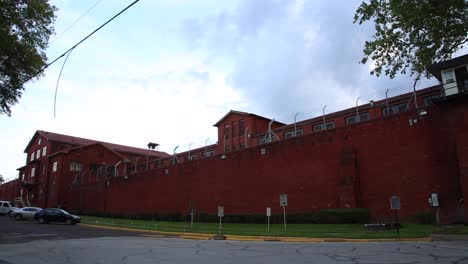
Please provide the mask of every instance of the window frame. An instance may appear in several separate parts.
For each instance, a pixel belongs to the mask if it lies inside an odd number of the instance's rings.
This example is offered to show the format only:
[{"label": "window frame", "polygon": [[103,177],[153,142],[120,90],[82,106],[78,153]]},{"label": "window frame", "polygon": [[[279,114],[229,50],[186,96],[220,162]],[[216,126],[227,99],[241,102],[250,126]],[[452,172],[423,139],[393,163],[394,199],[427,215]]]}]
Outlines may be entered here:
[{"label": "window frame", "polygon": [[70,172],[79,172],[83,171],[83,164],[79,162],[75,161],[71,161],[69,165],[69,168]]},{"label": "window frame", "polygon": [[213,150],[208,150],[204,152],[203,151],[202,157],[208,157],[215,156],[215,151]]},{"label": "window frame", "polygon": [[[382,116],[386,117],[394,115],[401,113],[407,112],[409,109],[409,105],[406,103],[401,103],[399,104],[391,105],[388,107],[386,107],[382,108]],[[389,114],[389,110],[391,110],[390,112]]]},{"label": "window frame", "polygon": [[[313,131],[315,132],[319,132],[334,129],[335,127],[335,121],[333,120],[325,123],[325,127],[326,127],[324,130],[324,124],[322,123],[313,125]],[[319,127],[321,129],[316,129]]]},{"label": "window frame", "polygon": [[[346,125],[350,125],[366,121],[370,120],[370,116],[369,112],[365,112],[363,113],[359,113],[359,115],[355,115],[345,117],[345,121]],[[359,121],[356,120],[356,116],[357,117],[359,116]],[[365,118],[361,118],[364,116],[365,116]],[[348,120],[353,120],[352,122]]]},{"label": "window frame", "polygon": [[303,134],[303,128],[301,128],[299,129],[293,130],[285,132],[284,133],[283,135],[284,139],[294,138],[295,137],[302,136]]},{"label": "window frame", "polygon": [[240,137],[245,136],[245,121],[244,119],[240,119],[239,122],[239,135]]}]

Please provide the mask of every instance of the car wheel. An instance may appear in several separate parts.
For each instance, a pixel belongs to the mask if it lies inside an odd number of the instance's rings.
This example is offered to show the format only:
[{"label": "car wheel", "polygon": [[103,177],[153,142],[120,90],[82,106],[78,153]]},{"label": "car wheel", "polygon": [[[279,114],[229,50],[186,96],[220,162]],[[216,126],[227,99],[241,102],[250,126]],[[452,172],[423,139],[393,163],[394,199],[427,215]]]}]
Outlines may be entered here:
[{"label": "car wheel", "polygon": [[67,219],[66,222],[66,224],[70,225],[74,222],[70,219]]},{"label": "car wheel", "polygon": [[38,220],[39,223],[44,224],[45,223],[45,219],[42,217],[41,216]]},{"label": "car wheel", "polygon": [[19,221],[23,219],[23,216],[20,214],[16,214],[15,217],[16,220]]}]

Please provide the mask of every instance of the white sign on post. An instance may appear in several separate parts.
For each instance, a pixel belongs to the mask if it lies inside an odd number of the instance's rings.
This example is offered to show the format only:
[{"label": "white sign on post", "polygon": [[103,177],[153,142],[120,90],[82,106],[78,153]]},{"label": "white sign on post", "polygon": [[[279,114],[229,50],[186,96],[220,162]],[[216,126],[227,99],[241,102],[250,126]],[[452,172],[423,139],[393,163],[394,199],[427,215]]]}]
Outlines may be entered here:
[{"label": "white sign on post", "polygon": [[268,226],[267,230],[269,233],[270,229],[270,224],[271,208],[269,207],[266,208],[266,213],[268,220]]},{"label": "white sign on post", "polygon": [[224,217],[224,207],[222,206],[218,206],[218,217]]},{"label": "white sign on post", "polygon": [[284,229],[286,233],[286,215],[285,208],[288,204],[287,198],[287,194],[281,194],[280,197],[280,206],[284,207],[283,208],[284,225]]},{"label": "white sign on post", "polygon": [[438,199],[438,195],[437,193],[433,193],[431,194],[432,206],[434,207],[438,207],[439,205]]},{"label": "white sign on post", "polygon": [[287,206],[288,203],[287,198],[287,194],[281,194],[280,197],[280,206]]},{"label": "white sign on post", "polygon": [[396,196],[392,196],[390,199],[390,206],[392,210],[400,210],[400,197]]}]

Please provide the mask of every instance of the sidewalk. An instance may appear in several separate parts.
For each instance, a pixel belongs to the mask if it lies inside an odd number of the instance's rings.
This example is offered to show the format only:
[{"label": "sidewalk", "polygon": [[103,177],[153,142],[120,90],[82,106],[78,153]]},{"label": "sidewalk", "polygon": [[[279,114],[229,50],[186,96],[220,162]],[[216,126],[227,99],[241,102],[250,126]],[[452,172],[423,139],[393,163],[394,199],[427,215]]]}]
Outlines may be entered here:
[{"label": "sidewalk", "polygon": [[434,241],[468,241],[468,234],[433,234],[430,236],[433,240]]}]

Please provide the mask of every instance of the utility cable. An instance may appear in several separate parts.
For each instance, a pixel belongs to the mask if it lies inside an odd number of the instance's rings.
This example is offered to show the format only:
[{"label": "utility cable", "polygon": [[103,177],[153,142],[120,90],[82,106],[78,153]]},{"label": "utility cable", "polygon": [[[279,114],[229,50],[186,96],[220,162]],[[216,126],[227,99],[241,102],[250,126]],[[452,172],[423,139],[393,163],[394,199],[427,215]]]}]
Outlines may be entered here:
[{"label": "utility cable", "polygon": [[59,82],[62,74],[63,69],[69,57],[73,50],[73,49],[69,51],[63,63],[57,80],[55,92],[54,103],[54,118],[56,118],[56,106],[57,94]]},{"label": "utility cable", "polygon": [[38,72],[31,76],[23,82],[22,82],[20,86],[29,81],[41,73],[46,69],[63,57],[82,43],[95,33],[98,31],[110,22],[128,9],[135,4],[141,0],[136,0],[133,2],[125,8],[111,18],[88,35],[77,43],[75,45],[59,56],[51,62],[42,67]]},{"label": "utility cable", "polygon": [[74,26],[78,22],[87,14],[99,4],[102,0],[98,0],[86,11],[79,17],[68,27],[53,39],[49,44],[50,45],[58,39],[65,33]]}]

